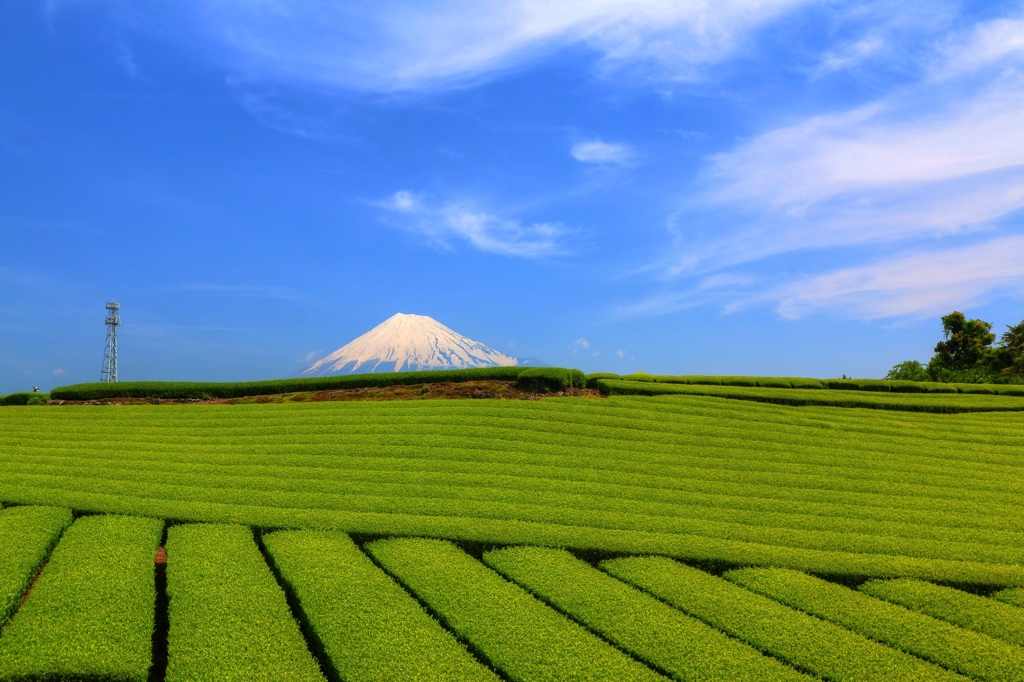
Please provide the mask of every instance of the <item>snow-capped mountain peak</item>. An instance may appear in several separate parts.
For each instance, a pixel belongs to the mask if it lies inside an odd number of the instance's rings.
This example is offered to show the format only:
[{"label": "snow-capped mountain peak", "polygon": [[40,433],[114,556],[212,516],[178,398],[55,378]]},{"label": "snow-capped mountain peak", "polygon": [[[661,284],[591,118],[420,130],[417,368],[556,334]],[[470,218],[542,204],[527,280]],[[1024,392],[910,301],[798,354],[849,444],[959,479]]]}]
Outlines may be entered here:
[{"label": "snow-capped mountain peak", "polygon": [[397,313],[376,327],[307,368],[303,374],[323,374],[342,371],[355,372],[426,370],[433,369],[458,369],[495,366],[510,366],[518,364],[517,359],[461,335],[428,316]]}]

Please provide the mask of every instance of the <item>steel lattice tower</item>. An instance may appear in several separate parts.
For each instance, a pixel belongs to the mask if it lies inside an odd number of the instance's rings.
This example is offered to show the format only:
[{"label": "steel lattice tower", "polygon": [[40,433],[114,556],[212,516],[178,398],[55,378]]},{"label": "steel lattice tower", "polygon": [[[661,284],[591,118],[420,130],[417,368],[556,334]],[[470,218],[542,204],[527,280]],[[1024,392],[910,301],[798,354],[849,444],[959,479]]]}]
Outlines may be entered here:
[{"label": "steel lattice tower", "polygon": [[107,314],[105,320],[107,331],[103,366],[101,372],[101,381],[112,382],[117,382],[117,338],[116,334],[117,328],[120,324],[119,311],[119,304],[115,302],[106,302]]}]

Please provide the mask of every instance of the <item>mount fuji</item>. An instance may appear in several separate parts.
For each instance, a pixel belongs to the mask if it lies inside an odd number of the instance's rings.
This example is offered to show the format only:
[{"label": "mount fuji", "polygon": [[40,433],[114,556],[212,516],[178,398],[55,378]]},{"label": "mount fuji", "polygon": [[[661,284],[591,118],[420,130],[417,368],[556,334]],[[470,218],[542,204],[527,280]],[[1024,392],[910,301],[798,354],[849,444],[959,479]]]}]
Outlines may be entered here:
[{"label": "mount fuji", "polygon": [[428,370],[543,364],[533,358],[522,360],[508,355],[461,335],[428,316],[398,313],[376,327],[310,366],[302,374],[321,374],[346,371],[352,373]]}]

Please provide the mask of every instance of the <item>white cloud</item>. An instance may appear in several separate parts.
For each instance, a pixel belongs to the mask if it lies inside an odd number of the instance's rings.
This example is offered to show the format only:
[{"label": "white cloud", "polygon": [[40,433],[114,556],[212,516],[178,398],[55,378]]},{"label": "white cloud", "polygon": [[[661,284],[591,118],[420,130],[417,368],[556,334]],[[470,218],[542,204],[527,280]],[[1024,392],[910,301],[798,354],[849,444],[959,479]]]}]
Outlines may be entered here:
[{"label": "white cloud", "polygon": [[622,143],[610,143],[599,140],[576,143],[571,149],[570,154],[579,162],[603,165],[628,165],[633,162],[635,155],[631,147]]},{"label": "white cloud", "polygon": [[819,309],[829,309],[848,317],[864,319],[933,315],[977,305],[999,290],[1018,294],[1024,293],[1024,235],[1016,235],[958,248],[908,255],[861,266],[843,269],[793,282],[770,293],[768,297],[777,300],[779,313],[786,318],[797,318]]},{"label": "white cloud", "polygon": [[129,47],[123,40],[119,40],[115,45],[117,61],[126,74],[133,78],[138,78],[140,74],[140,70]]},{"label": "white cloud", "polygon": [[657,316],[707,304],[718,305],[724,315],[757,305],[772,305],[783,318],[794,319],[825,310],[838,317],[853,319],[876,319],[929,316],[983,304],[997,295],[1024,296],[1024,235],[1009,235],[940,250],[931,249],[916,253],[908,249],[904,254],[863,264],[794,277],[754,278],[739,277],[723,280],[720,287],[708,287],[703,284],[676,291],[667,292],[615,309],[612,319]]},{"label": "white cloud", "polygon": [[[697,197],[669,222],[677,241],[677,251],[659,263],[667,277],[708,272],[797,250],[845,248],[852,245],[921,242],[952,234],[998,229],[1024,205],[1024,60],[1021,69],[1003,68],[995,72],[973,72],[958,79],[939,81],[930,76],[879,101],[843,112],[815,116],[793,125],[768,131],[708,159]],[[682,228],[690,211],[720,210],[725,228],[709,238],[692,238]]]},{"label": "white cloud", "polygon": [[[847,111],[811,117],[792,125],[764,132],[708,159],[698,195],[668,222],[676,241],[677,253],[659,263],[668,279],[687,276],[691,284],[618,308],[615,317],[657,315],[705,304],[716,304],[726,314],[750,305],[774,305],[781,316],[794,318],[820,311],[862,320],[927,315],[978,305],[998,295],[1024,296],[1024,126],[1024,22],[1000,18],[935,44],[933,66],[914,85],[904,86],[883,99]],[[689,211],[718,210],[725,228],[710,237],[685,232]],[[799,267],[808,273],[794,276],[776,265],[753,265],[758,260],[812,249],[815,257],[802,256]],[[893,257],[867,262],[851,246],[883,245]],[[746,262],[757,277],[735,274],[735,266]],[[955,246],[937,247],[955,234]]]},{"label": "white cloud", "polygon": [[622,350],[616,350],[615,353],[619,358],[623,358],[626,353],[626,351]]},{"label": "white cloud", "polygon": [[529,258],[538,258],[565,253],[561,242],[570,231],[559,223],[527,223],[498,217],[490,213],[472,208],[462,203],[449,201],[438,205],[428,205],[422,196],[406,190],[395,192],[388,200],[375,204],[402,219],[402,226],[426,237],[439,246],[449,248],[452,239],[465,241],[478,250],[490,253]]},{"label": "white cloud", "polygon": [[1020,123],[1024,108],[1024,86],[1018,78],[1009,78],[936,112],[903,112],[896,103],[880,103],[839,115],[816,117],[792,127],[768,132],[727,153],[713,157],[708,173],[716,185],[713,196],[716,200],[752,202],[797,215],[820,202],[852,193],[938,182],[1024,165],[1024,127]]},{"label": "white cloud", "polygon": [[574,342],[574,345],[579,346],[585,349],[590,349],[590,342],[586,339],[581,337]]},{"label": "white cloud", "polygon": [[885,42],[880,36],[868,36],[832,51],[826,53],[812,75],[818,77],[839,71],[849,69],[858,65],[881,52],[885,46]]},{"label": "white cloud", "polygon": [[939,60],[936,75],[940,78],[948,78],[967,73],[992,65],[997,65],[1008,57],[1019,57],[1024,55],[1024,19],[1005,17],[978,24],[964,35],[958,36],[948,41]]},{"label": "white cloud", "polygon": [[418,210],[422,210],[421,198],[409,191],[402,190],[394,193],[391,198],[390,203],[394,210],[405,212],[413,212]]},{"label": "white cloud", "polygon": [[332,3],[321,0],[186,0],[177,7],[210,38],[227,49],[226,56],[247,74],[259,77],[378,92],[416,90],[457,85],[512,68],[569,45],[584,45],[599,54],[602,68],[611,70],[626,64],[647,64],[665,78],[692,78],[700,66],[722,60],[749,46],[749,34],[792,8],[813,0],[721,0],[715,3],[666,0],[396,0],[384,4],[368,0]]},{"label": "white cloud", "polygon": [[325,92],[320,92],[313,96],[300,95],[293,89],[262,85],[250,78],[229,78],[228,83],[238,103],[261,124],[275,131],[323,142],[338,142],[352,139],[346,129],[343,106]]},{"label": "white cloud", "polygon": [[63,377],[67,374],[65,370],[59,368],[53,371],[53,376],[59,377]]}]

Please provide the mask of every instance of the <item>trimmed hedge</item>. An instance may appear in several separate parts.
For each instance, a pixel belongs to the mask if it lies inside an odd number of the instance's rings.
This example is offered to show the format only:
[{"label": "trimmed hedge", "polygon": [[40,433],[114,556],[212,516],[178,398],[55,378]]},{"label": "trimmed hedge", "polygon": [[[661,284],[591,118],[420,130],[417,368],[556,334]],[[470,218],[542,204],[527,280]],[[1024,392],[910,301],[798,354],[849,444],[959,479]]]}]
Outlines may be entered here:
[{"label": "trimmed hedge", "polygon": [[826,388],[836,390],[857,390],[880,391],[890,391],[889,382],[882,380],[858,379],[830,379],[822,381]]},{"label": "trimmed hedge", "polygon": [[603,379],[620,379],[621,375],[610,373],[593,373],[585,375],[585,382],[586,388],[594,389],[597,388],[597,381]]},{"label": "trimmed hedge", "polygon": [[700,385],[715,385],[776,388],[825,388],[820,380],[810,378],[788,377],[730,376],[688,375],[677,376],[667,375],[626,375],[622,376],[610,375],[606,376],[588,375],[600,378],[620,379],[628,381],[655,383]]},{"label": "trimmed hedge", "polygon": [[0,405],[9,406],[44,405],[50,398],[50,394],[35,392],[19,392],[0,397]]},{"label": "trimmed hedge", "polygon": [[169,599],[168,661],[165,682],[192,682],[202,680],[246,680],[250,682],[324,682],[324,678],[310,653],[288,606],[285,594],[274,578],[255,542],[251,528],[234,525],[186,524],[170,527],[167,539],[167,592]]},{"label": "trimmed hedge", "polygon": [[824,385],[821,380],[810,378],[790,378],[789,380],[793,388],[802,389],[825,389]]},{"label": "trimmed hedge", "polygon": [[810,378],[790,377],[726,376],[688,375],[632,375],[588,374],[588,387],[596,388],[600,380],[608,379],[642,383],[737,386],[742,387],[820,389],[909,393],[951,393],[1024,396],[1024,385],[1014,384],[973,384],[864,379],[830,379],[822,380]]},{"label": "trimmed hedge", "polygon": [[[99,382],[73,385],[54,389],[49,396],[56,400],[94,400],[114,398],[207,399],[219,399],[309,391],[337,390],[446,382],[459,383],[471,381],[516,381],[523,372],[543,370],[560,371],[556,368],[494,367],[460,370],[442,370],[350,375],[243,382],[165,382],[151,381],[129,382]],[[579,370],[559,370],[563,372],[576,372]]]},{"label": "trimmed hedge", "polygon": [[364,546],[377,561],[440,616],[454,632],[469,642],[496,668],[505,672],[508,678],[524,682],[557,682],[563,680],[586,680],[591,682],[664,681],[663,677],[608,644],[446,541],[421,539],[394,539],[373,542]]},{"label": "trimmed hedge", "polygon": [[518,377],[517,384],[520,388],[540,392],[561,392],[569,388],[583,388],[586,384],[586,377],[581,370],[550,367],[538,367],[525,369]]},{"label": "trimmed hedge", "polygon": [[995,682],[1024,679],[1024,649],[980,633],[958,627],[950,623],[821,579],[788,569],[742,569],[725,573],[724,578],[794,608],[947,668],[977,679]]},{"label": "trimmed hedge", "polygon": [[1018,384],[955,384],[960,393],[986,393],[990,391],[997,395],[1020,396],[1024,396],[1024,385]]},{"label": "trimmed hedge", "polygon": [[163,520],[120,516],[88,516],[79,519],[66,531],[40,576],[33,591],[0,638],[0,680],[106,680],[122,682],[146,682],[150,668],[156,601],[154,560],[163,530]]},{"label": "trimmed hedge", "polygon": [[679,395],[706,396],[792,406],[818,406],[848,408],[863,408],[951,414],[973,412],[1024,411],[1024,401],[1003,396],[970,395],[902,394],[883,393],[872,391],[832,391],[789,389],[755,388],[742,386],[690,385],[674,383],[656,383],[600,379],[595,382],[602,394],[644,396]]}]

